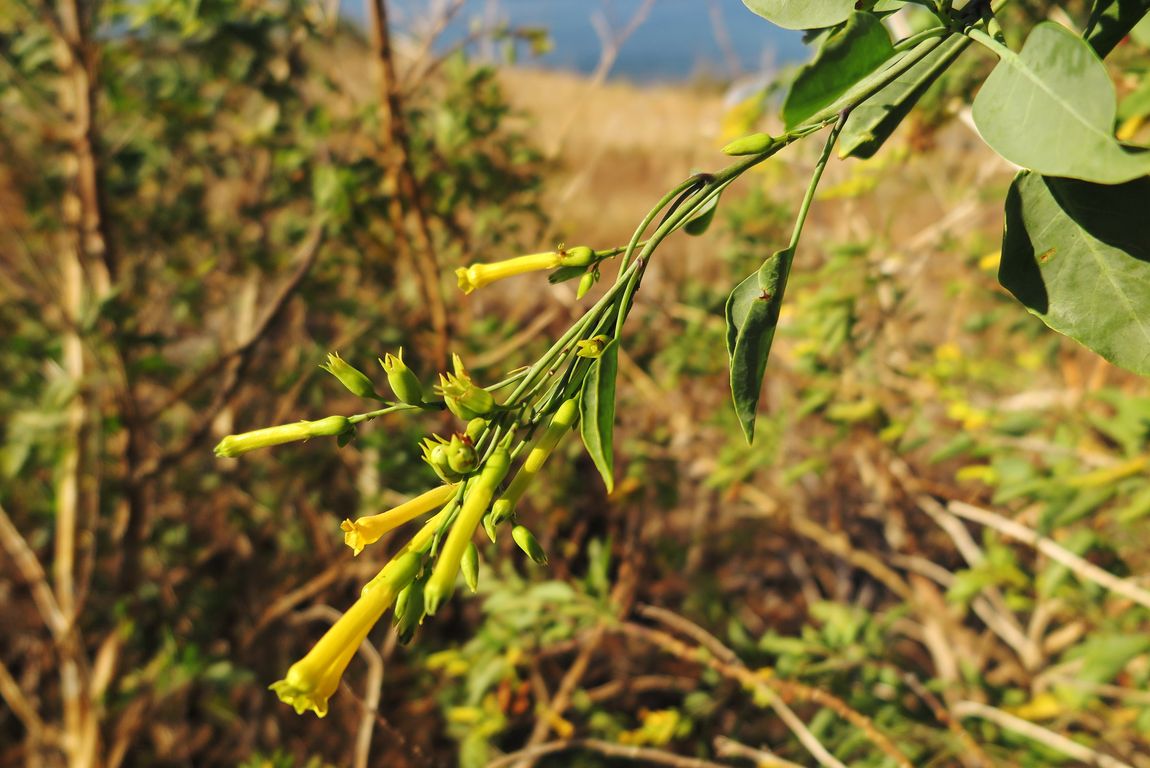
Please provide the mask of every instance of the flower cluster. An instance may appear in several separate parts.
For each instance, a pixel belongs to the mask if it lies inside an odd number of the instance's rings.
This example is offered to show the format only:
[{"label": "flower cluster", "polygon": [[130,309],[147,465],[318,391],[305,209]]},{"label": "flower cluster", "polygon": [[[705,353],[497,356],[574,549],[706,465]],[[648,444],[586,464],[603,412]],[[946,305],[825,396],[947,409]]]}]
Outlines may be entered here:
[{"label": "flower cluster", "polygon": [[[363,589],[359,598],[305,655],[271,689],[299,713],[310,711],[322,718],[346,668],[371,630],[392,607],[399,638],[407,642],[426,616],[433,615],[453,593],[459,575],[473,592],[478,587],[479,553],[473,538],[481,527],[494,543],[500,525],[511,523],[511,538],[535,563],[546,564],[546,554],[530,530],[515,520],[516,505],[564,436],[580,422],[579,385],[608,338],[602,332],[614,319],[601,307],[595,323],[585,322],[582,330],[560,341],[539,363],[487,388],[477,384],[458,355],[452,355],[452,370],[439,375],[436,387],[427,389],[404,361],[402,349],[379,360],[395,400],[382,397],[370,377],[333,352],[321,367],[356,396],[382,402],[383,408],[351,416],[332,416],[312,422],[305,421],[224,437],[216,447],[217,456],[232,458],[256,449],[325,436],[351,440],[357,425],[389,412],[449,411],[461,420],[463,429],[446,437],[432,434],[421,442],[422,457],[443,483],[387,511],[342,521],[343,540],[356,556],[390,532],[422,519],[422,526]],[[535,269],[573,269],[581,271],[593,268],[598,257],[590,248],[583,247],[515,258],[499,264],[477,264],[458,271],[465,293],[495,280]],[[515,386],[501,404],[495,397],[499,390]]]}]

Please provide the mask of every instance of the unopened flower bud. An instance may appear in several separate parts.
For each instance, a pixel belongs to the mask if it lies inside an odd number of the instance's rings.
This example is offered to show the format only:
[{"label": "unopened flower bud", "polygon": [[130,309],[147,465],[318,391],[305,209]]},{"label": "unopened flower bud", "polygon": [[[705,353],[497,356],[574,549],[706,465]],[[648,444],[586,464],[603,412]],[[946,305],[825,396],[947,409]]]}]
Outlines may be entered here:
[{"label": "unopened flower bud", "polygon": [[460,478],[461,474],[453,470],[450,463],[448,449],[450,442],[437,435],[433,435],[421,441],[422,459],[429,464],[440,478],[446,482],[453,483]]},{"label": "unopened flower bud", "polygon": [[337,351],[328,354],[326,363],[319,366],[333,375],[351,392],[359,397],[371,399],[379,399],[372,382],[365,374],[354,367],[341,358]]},{"label": "unopened flower bud", "polygon": [[560,257],[560,266],[569,267],[586,267],[591,265],[595,259],[595,253],[590,247],[584,246],[577,246],[561,252]]},{"label": "unopened flower bud", "polygon": [[379,362],[387,374],[388,382],[396,397],[399,401],[409,405],[420,405],[423,401],[423,387],[418,378],[404,362],[402,358],[403,351],[401,347],[396,355],[386,354]]},{"label": "unopened flower bud", "polygon": [[766,133],[756,133],[742,137],[731,142],[722,148],[723,153],[734,156],[757,154],[765,152],[773,147],[776,140]]},{"label": "unopened flower bud", "polygon": [[459,418],[468,421],[488,414],[495,408],[495,401],[490,392],[474,384],[462,363],[458,355],[453,355],[455,373],[440,374],[440,383],[435,390],[444,400],[449,410]]},{"label": "unopened flower bud", "polygon": [[483,433],[486,429],[488,425],[488,420],[480,417],[478,417],[469,421],[466,427],[465,432],[466,437],[470,440],[473,445],[478,442]]},{"label": "unopened flower bud", "polygon": [[461,569],[465,583],[470,591],[473,593],[477,592],[479,573],[479,556],[477,548],[472,540],[463,554],[461,561]]},{"label": "unopened flower bud", "polygon": [[220,457],[233,458],[239,455],[262,448],[294,442],[305,441],[315,437],[328,436],[339,436],[354,430],[354,425],[345,416],[331,416],[315,421],[301,421],[296,423],[270,427],[225,437],[215,446],[214,453]]},{"label": "unopened flower bud", "polygon": [[601,356],[605,347],[610,340],[606,335],[600,334],[589,339],[581,340],[576,343],[576,356],[581,357],[595,359]]},{"label": "unopened flower bud", "polygon": [[403,644],[407,644],[413,638],[416,628],[421,624],[424,614],[424,599],[423,588],[424,584],[422,580],[415,580],[400,593],[395,606],[394,617],[398,640]]},{"label": "unopened flower bud", "polygon": [[526,554],[536,563],[540,565],[547,565],[549,559],[536,538],[529,529],[522,525],[515,525],[512,530],[512,538],[522,551]]},{"label": "unopened flower bud", "polygon": [[458,435],[453,435],[450,442],[445,449],[448,465],[453,472],[460,474],[467,474],[473,471],[478,463],[478,456],[476,450],[469,440]]},{"label": "unopened flower bud", "polygon": [[581,299],[586,295],[599,279],[599,271],[597,268],[585,272],[580,279],[577,290],[577,300]]}]

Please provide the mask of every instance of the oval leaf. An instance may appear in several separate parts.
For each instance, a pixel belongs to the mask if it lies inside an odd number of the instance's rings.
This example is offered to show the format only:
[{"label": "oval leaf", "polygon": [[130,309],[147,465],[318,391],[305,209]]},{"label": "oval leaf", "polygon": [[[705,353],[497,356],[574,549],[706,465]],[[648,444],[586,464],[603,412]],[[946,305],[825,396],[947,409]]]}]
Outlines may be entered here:
[{"label": "oval leaf", "polygon": [[758,15],[783,28],[800,30],[827,27],[840,23],[846,19],[854,9],[854,0],[803,0],[799,2],[795,0],[743,0],[745,6]]},{"label": "oval leaf", "polygon": [[[749,445],[753,441],[756,414],[766,365],[778,320],[782,299],[793,254],[790,249],[784,249],[769,257],[757,272],[741,283],[732,293],[727,302],[728,344],[730,351],[730,381],[735,410]],[[730,340],[732,334],[734,338],[733,349]],[[749,282],[753,290],[747,287]]]},{"label": "oval leaf", "polygon": [[1016,177],[1006,199],[1006,222],[999,275],[1000,283],[1051,328],[1080,342],[1114,364],[1143,375],[1150,375],[1150,242],[1145,235],[1144,222],[1150,207],[1150,177],[1114,187],[1023,172]]},{"label": "oval leaf", "polygon": [[970,40],[959,34],[938,43],[929,40],[920,45],[937,45],[937,47],[902,75],[851,111],[838,142],[840,157],[870,158],[877,152],[922,96],[938,78],[970,44]]},{"label": "oval leaf", "polygon": [[580,433],[589,455],[603,478],[609,494],[613,489],[613,431],[615,412],[615,394],[618,363],[618,339],[613,339],[604,347],[600,356],[594,360],[582,386],[580,401]]},{"label": "oval leaf", "polygon": [[858,82],[876,70],[895,53],[887,30],[877,16],[869,13],[852,12],[845,26],[826,37],[813,61],[800,69],[783,104],[783,119],[787,128],[791,129],[834,102]]},{"label": "oval leaf", "polygon": [[973,107],[973,118],[985,142],[1009,161],[1047,175],[1062,176],[1109,184],[1126,182],[1150,172],[1150,151],[1127,151],[1113,136],[1116,107],[1115,91],[1101,60],[1084,40],[1054,22],[1043,22],[1033,29],[1020,54],[1006,52],[977,95]]}]

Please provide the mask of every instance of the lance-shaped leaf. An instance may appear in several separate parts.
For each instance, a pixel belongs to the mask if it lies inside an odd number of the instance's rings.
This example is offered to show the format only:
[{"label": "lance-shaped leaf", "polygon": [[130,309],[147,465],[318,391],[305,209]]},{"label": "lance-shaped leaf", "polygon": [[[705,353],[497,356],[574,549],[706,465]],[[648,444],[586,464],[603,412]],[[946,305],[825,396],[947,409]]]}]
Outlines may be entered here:
[{"label": "lance-shaped leaf", "polygon": [[826,37],[813,61],[800,69],[785,100],[782,112],[785,125],[789,130],[833,103],[859,81],[876,70],[895,53],[888,32],[878,17],[870,13],[852,12],[844,26]]},{"label": "lance-shaped leaf", "polygon": [[727,341],[730,358],[730,382],[735,410],[749,445],[753,440],[756,414],[766,366],[778,321],[782,298],[794,253],[790,248],[777,252],[767,259],[757,272],[740,283],[731,294],[726,305]]},{"label": "lance-shaped leaf", "polygon": [[615,399],[618,364],[618,339],[612,339],[604,348],[599,357],[594,360],[582,386],[580,398],[580,433],[589,455],[603,478],[609,493],[613,490],[613,431],[615,416]]},{"label": "lance-shaped leaf", "polygon": [[838,142],[840,157],[870,158],[877,152],[928,89],[970,44],[970,39],[956,35],[940,42],[936,40],[925,41],[919,45],[937,46],[931,52],[895,80],[851,111]]},{"label": "lance-shaped leaf", "polygon": [[1150,208],[1150,177],[1110,187],[1071,179],[1050,178],[1024,171],[1015,178],[1006,200],[1006,220],[999,280],[1017,298],[1052,329],[1068,335],[1115,364],[1142,375],[1150,375],[1150,238],[1146,237],[1145,220]]},{"label": "lance-shaped leaf", "polygon": [[854,0],[743,0],[745,6],[758,15],[781,27],[798,30],[827,27],[840,23],[846,19],[854,9]]},{"label": "lance-shaped leaf", "polygon": [[1042,22],[1032,30],[1020,54],[1004,50],[1000,60],[973,102],[973,118],[984,140],[1003,157],[1019,165],[1047,175],[1069,177],[1109,184],[1120,183],[1150,173],[1150,151],[1125,149],[1112,134],[1116,111],[1116,92],[1101,61],[1085,40],[1054,22]]}]

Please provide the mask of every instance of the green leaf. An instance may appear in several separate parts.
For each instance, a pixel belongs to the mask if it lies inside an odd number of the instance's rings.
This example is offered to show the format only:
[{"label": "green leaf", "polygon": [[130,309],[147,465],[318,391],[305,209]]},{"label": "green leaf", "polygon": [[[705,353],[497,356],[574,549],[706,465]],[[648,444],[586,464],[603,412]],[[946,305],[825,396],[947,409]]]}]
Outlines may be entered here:
[{"label": "green leaf", "polygon": [[693,236],[698,236],[704,234],[709,227],[714,217],[720,195],[716,194],[709,198],[705,204],[686,222],[683,228],[686,233]]},{"label": "green leaf", "polygon": [[735,409],[748,444],[753,442],[756,413],[766,365],[778,321],[782,298],[794,252],[789,248],[777,252],[767,259],[756,273],[740,283],[731,294],[726,304],[727,340],[730,357],[730,382]]},{"label": "green leaf", "polygon": [[[839,157],[869,158],[874,155],[930,87],[970,44],[970,39],[956,34],[938,44],[937,48],[887,86],[852,111],[839,138]],[[935,41],[926,41],[922,45],[935,44]]]},{"label": "green leaf", "polygon": [[1150,0],[1103,0],[1096,4],[1088,29],[1091,31],[1086,40],[1099,56],[1104,58],[1129,34],[1134,34],[1135,38],[1139,38],[1139,29],[1145,29],[1150,32],[1146,23],[1138,24],[1150,10]]},{"label": "green leaf", "polygon": [[613,431],[615,416],[615,395],[618,364],[618,339],[612,339],[603,349],[602,353],[593,363],[583,383],[580,400],[580,433],[589,455],[603,478],[609,493],[613,490]]},{"label": "green leaf", "polygon": [[878,17],[870,13],[852,12],[845,26],[835,31],[824,40],[814,60],[800,69],[785,100],[782,112],[785,125],[789,130],[834,102],[860,80],[876,70],[895,53],[888,32]]},{"label": "green leaf", "polygon": [[827,27],[840,23],[846,19],[854,9],[854,0],[747,0],[743,0],[745,6],[758,15],[783,28],[800,30]]},{"label": "green leaf", "polygon": [[995,151],[1012,162],[1047,175],[1069,177],[1110,184],[1128,181],[1150,172],[1150,151],[1127,151],[1113,136],[1116,107],[1115,91],[1102,62],[1086,42],[1062,26],[1046,21],[1033,28],[1020,54],[1002,48],[1000,61],[974,100],[973,117],[981,136]]},{"label": "green leaf", "polygon": [[1080,657],[1085,663],[1075,676],[1081,680],[1101,684],[1111,682],[1132,659],[1150,649],[1150,635],[1142,634],[1114,634],[1095,637],[1087,640],[1075,650],[1067,653],[1067,658]]},{"label": "green leaf", "polygon": [[1113,187],[1068,179],[1048,178],[1024,171],[1014,179],[1006,200],[1006,221],[999,275],[1000,283],[1051,328],[1080,342],[1114,364],[1143,375],[1150,375],[1150,242],[1145,235],[1145,220],[1150,208],[1150,177]]}]

